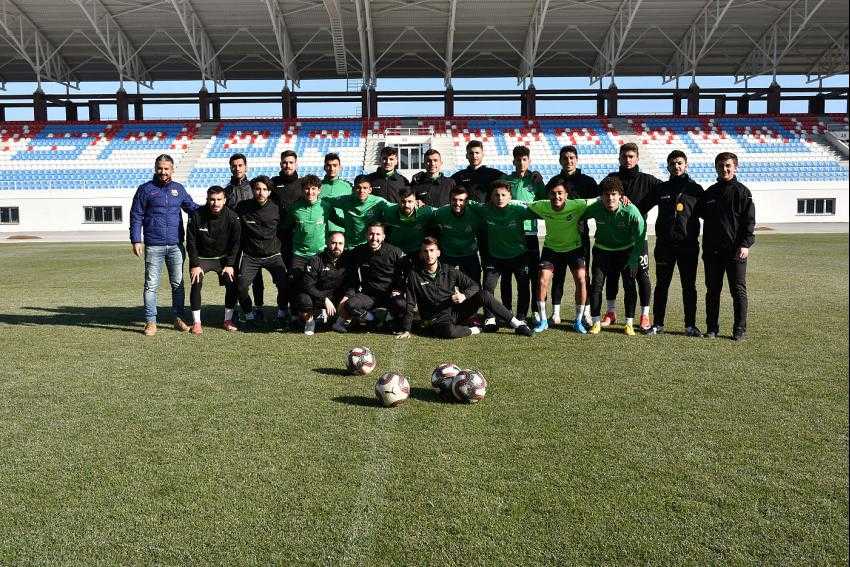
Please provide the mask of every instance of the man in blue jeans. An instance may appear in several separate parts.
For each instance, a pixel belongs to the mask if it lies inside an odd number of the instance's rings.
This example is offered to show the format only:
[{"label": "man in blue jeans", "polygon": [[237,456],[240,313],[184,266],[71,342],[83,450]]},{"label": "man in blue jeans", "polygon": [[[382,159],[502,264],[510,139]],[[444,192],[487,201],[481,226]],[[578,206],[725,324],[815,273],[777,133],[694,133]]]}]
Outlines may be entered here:
[{"label": "man in blue jeans", "polygon": [[173,160],[168,154],[162,154],[156,158],[154,179],[139,186],[134,196],[130,213],[130,237],[133,253],[138,257],[144,256],[145,263],[144,302],[146,323],[143,331],[145,336],[153,336],[157,330],[157,290],[160,279],[163,260],[167,266],[172,293],[172,309],[175,329],[182,332],[188,331],[189,327],[182,319],[184,304],[183,264],[185,256],[183,244],[184,230],[181,210],[189,213],[198,208],[183,186],[172,180]]}]

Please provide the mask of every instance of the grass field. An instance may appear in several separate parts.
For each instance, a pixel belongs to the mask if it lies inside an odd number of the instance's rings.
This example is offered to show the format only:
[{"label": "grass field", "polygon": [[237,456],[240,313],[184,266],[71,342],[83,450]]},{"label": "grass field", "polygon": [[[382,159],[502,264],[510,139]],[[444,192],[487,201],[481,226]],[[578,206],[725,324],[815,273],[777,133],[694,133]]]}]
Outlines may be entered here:
[{"label": "grass field", "polygon": [[[57,245],[27,243],[1,246],[0,355],[0,564],[186,563],[455,564],[749,564],[848,563],[848,235],[761,235],[750,262],[750,339],[744,343],[690,339],[678,334],[629,338],[617,332],[587,338],[558,329],[529,340],[505,332],[448,342],[416,337],[405,343],[383,335],[227,334],[213,326],[222,319],[219,306],[207,312],[210,324],[201,338],[164,329],[147,340],[140,334],[142,265],[125,244]],[[413,398],[397,409],[382,409],[373,404],[373,379],[341,375],[346,349],[363,344],[377,352],[380,371],[401,370],[412,379]],[[473,407],[439,402],[429,391],[429,371],[443,360],[481,369],[491,382],[487,400]],[[681,331],[681,299],[674,287],[667,329]],[[731,302],[724,289],[722,332],[730,333]],[[206,298],[220,306],[222,291],[208,284]]]}]

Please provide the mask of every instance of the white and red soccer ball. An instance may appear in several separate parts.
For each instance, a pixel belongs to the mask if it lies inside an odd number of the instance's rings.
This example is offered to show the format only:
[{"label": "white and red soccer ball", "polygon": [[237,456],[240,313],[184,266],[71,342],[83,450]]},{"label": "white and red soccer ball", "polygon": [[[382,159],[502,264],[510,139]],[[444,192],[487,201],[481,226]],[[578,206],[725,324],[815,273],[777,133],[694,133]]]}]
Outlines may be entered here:
[{"label": "white and red soccer ball", "polygon": [[485,398],[488,384],[486,379],[483,374],[479,371],[471,369],[463,369],[453,377],[451,384],[451,391],[455,398],[459,401],[467,403],[477,403]]},{"label": "white and red soccer ball", "polygon": [[375,395],[379,402],[386,407],[394,407],[404,402],[410,396],[410,384],[408,379],[399,373],[393,372],[385,372],[377,381],[375,387]]},{"label": "white and red soccer ball", "polygon": [[367,347],[355,347],[348,352],[347,359],[347,367],[349,372],[356,375],[367,375],[375,369],[376,365],[376,359],[373,353]]},{"label": "white and red soccer ball", "polygon": [[458,366],[452,363],[442,363],[435,368],[431,376],[431,387],[437,394],[444,397],[451,396],[451,384],[453,379],[461,370]]}]

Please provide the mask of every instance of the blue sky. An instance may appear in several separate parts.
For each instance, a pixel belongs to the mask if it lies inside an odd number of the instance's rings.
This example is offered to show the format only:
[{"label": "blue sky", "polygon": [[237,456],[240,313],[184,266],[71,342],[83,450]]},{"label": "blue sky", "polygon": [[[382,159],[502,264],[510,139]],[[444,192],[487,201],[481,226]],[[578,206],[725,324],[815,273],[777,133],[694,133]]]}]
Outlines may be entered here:
[{"label": "blue sky", "polygon": [[[378,113],[385,116],[440,116],[444,110],[441,102],[418,103],[382,103]],[[514,115],[519,113],[519,103],[492,102],[488,103],[456,102],[455,115]],[[332,103],[326,104],[299,105],[299,117],[342,117],[359,115],[359,104]],[[252,105],[223,105],[222,118],[253,117],[280,117],[280,104],[256,104]],[[441,90],[444,86],[441,78],[429,79],[379,79],[378,91],[409,90]],[[197,117],[197,105],[157,105],[145,104],[145,119],[178,118],[192,119]],[[570,103],[539,101],[537,105],[538,115],[569,114],[595,114],[595,102]],[[518,88],[514,78],[494,78],[490,79],[453,79],[455,90],[472,89],[512,90]],[[620,114],[670,114],[672,110],[668,101],[620,101]],[[280,91],[282,81],[231,81],[222,92],[253,91]],[[576,88],[589,89],[587,78],[537,78],[534,85],[540,89]],[[155,83],[153,91],[142,88],[141,93],[197,92],[202,83],[197,81]],[[615,80],[619,88],[671,87],[672,83],[664,86],[659,77],[622,77]],[[345,80],[305,81],[297,91],[345,91]],[[704,88],[735,88],[743,85],[736,85],[731,77],[705,77],[697,77],[697,83]],[[80,93],[114,93],[118,88],[118,83],[82,83]],[[817,86],[806,84],[804,76],[779,76],[778,83],[785,87]],[[25,94],[33,92],[35,83],[8,83],[6,94]],[[21,109],[6,109],[6,120],[32,120],[32,111]],[[783,103],[782,112],[807,112],[806,101],[788,101]],[[848,86],[848,75],[831,77],[823,82],[825,87]],[[842,101],[828,101],[827,112],[847,112],[846,104]],[[772,79],[768,75],[750,80],[749,87],[767,87]],[[43,86],[46,93],[65,93],[65,86],[46,82]],[[101,119],[115,119],[114,106],[102,106]],[[50,119],[64,120],[64,109],[50,109]],[[764,112],[764,102],[751,104],[751,112]],[[713,112],[713,101],[702,101],[703,112]],[[125,84],[127,92],[135,92],[135,84]],[[679,86],[688,87],[689,79],[682,79]],[[80,118],[85,120],[87,112],[82,109]],[[602,84],[607,88],[609,80]]]}]

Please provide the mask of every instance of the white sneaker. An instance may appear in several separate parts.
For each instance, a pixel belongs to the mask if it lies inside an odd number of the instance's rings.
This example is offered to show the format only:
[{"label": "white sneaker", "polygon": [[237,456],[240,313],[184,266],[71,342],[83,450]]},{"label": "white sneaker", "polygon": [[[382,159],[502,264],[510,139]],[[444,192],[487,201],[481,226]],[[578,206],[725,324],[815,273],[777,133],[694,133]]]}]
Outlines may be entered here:
[{"label": "white sneaker", "polygon": [[551,320],[552,324],[559,324],[561,323],[561,319],[560,314],[553,314],[553,317],[552,315]]},{"label": "white sneaker", "polygon": [[304,335],[311,336],[315,334],[315,328],[316,324],[315,319],[311,319],[305,323],[304,331]]}]

